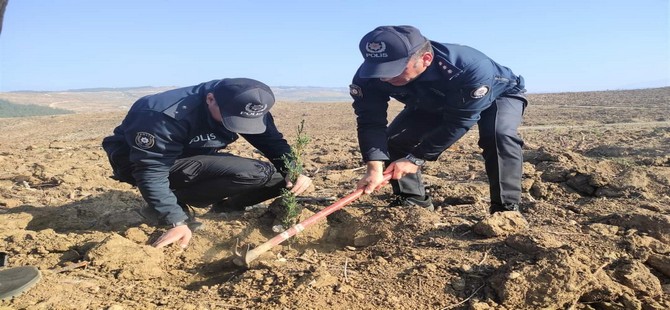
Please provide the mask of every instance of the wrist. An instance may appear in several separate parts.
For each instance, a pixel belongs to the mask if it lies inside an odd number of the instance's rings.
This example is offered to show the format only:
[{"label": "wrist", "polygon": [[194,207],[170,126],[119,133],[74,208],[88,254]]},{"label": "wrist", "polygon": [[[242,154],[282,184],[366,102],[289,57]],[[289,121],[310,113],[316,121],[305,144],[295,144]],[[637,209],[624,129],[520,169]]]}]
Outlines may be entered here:
[{"label": "wrist", "polygon": [[381,161],[368,161],[366,164],[368,172],[383,171],[384,169],[384,163]]}]

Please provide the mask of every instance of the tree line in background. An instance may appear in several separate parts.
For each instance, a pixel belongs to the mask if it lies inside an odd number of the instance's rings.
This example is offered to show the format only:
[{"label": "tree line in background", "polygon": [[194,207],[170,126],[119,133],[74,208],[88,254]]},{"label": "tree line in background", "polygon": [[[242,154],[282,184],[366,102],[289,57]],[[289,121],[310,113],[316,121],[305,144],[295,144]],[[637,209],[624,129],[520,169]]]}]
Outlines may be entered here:
[{"label": "tree line in background", "polygon": [[72,114],[73,112],[68,110],[48,107],[36,105],[28,104],[15,104],[5,100],[0,99],[0,118],[18,117],[37,116],[53,115],[66,114]]}]

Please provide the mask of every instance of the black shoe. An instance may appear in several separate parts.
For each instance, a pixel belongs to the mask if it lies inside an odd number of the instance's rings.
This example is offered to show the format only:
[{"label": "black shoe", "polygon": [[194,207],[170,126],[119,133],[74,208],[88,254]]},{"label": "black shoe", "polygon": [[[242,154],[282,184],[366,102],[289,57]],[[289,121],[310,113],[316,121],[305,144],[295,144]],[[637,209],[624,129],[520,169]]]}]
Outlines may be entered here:
[{"label": "black shoe", "polygon": [[[141,217],[147,221],[149,225],[158,226],[166,223],[161,223],[161,220],[159,218],[159,212],[152,208],[148,206],[144,206],[137,211]],[[204,224],[202,222],[196,221],[195,216],[195,212],[187,205],[183,203],[178,202],[183,211],[187,214],[188,218],[186,221],[187,225],[192,232],[195,232],[203,228]]]},{"label": "black shoe", "polygon": [[233,204],[228,200],[230,199],[227,199],[214,203],[208,211],[208,213],[219,213],[240,211],[244,211],[244,206],[241,206]]},{"label": "black shoe", "polygon": [[489,210],[490,214],[493,214],[497,212],[514,211],[519,211],[519,205],[516,203],[507,203],[505,204],[493,204],[491,205]]},{"label": "black shoe", "polygon": [[196,232],[204,228],[204,223],[197,221],[194,219],[189,218],[186,222],[187,225],[192,232]]},{"label": "black shoe", "polygon": [[422,198],[415,196],[406,196],[396,195],[393,201],[389,205],[389,207],[395,207],[400,206],[407,207],[416,206],[421,207],[429,211],[434,211],[435,209],[432,203],[432,199],[427,195]]},{"label": "black shoe", "polygon": [[241,212],[266,207],[264,204],[260,203],[248,206],[232,203],[227,199],[213,204],[208,213],[213,213],[236,212]]}]

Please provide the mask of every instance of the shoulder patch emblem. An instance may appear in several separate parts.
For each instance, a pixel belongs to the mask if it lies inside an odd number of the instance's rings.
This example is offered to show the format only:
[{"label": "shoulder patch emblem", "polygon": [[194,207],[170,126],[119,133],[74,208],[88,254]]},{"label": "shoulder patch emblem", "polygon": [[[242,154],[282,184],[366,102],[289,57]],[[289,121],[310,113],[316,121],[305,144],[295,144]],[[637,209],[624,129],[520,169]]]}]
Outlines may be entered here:
[{"label": "shoulder patch emblem", "polygon": [[135,141],[136,145],[141,149],[148,149],[154,146],[155,144],[155,136],[149,133],[145,132],[139,132],[136,134]]},{"label": "shoulder patch emblem", "polygon": [[363,97],[362,90],[359,85],[354,84],[352,84],[349,86],[350,90],[350,95],[356,97]]},{"label": "shoulder patch emblem", "polygon": [[482,98],[487,95],[489,91],[489,87],[485,85],[483,86],[481,86],[475,89],[471,92],[471,97],[475,99],[479,99]]}]

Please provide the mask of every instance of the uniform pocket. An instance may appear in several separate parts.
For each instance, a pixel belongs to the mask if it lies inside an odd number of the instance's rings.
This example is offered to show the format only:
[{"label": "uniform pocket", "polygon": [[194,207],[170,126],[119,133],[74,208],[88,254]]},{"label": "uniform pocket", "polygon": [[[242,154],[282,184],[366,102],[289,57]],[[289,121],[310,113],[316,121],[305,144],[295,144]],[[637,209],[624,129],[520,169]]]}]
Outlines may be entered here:
[{"label": "uniform pocket", "polygon": [[197,160],[178,160],[173,166],[170,170],[170,182],[173,184],[183,184],[195,182],[198,177],[202,171],[203,163]]}]

